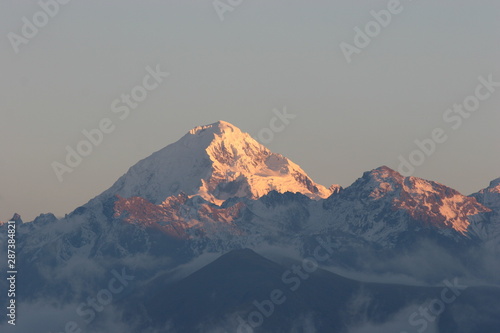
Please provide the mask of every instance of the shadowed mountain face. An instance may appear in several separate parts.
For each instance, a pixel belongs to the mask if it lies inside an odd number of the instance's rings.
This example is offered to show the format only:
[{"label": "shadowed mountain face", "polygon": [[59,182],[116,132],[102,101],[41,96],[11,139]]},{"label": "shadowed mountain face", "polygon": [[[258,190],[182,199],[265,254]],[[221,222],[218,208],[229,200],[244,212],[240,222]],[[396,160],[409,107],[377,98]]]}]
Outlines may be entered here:
[{"label": "shadowed mountain face", "polygon": [[476,198],[478,202],[489,208],[493,210],[498,210],[500,207],[500,177],[490,182],[490,184],[487,188],[483,189],[478,192],[470,196]]},{"label": "shadowed mountain face", "polygon": [[[132,303],[143,305],[149,318],[143,322],[144,327],[168,327],[169,332],[348,332],[367,325],[380,326],[388,322],[394,322],[395,328],[412,332],[435,325],[441,332],[494,332],[500,325],[500,319],[496,314],[500,308],[494,298],[500,297],[500,288],[474,288],[462,285],[458,280],[446,281],[442,287],[423,287],[357,282],[320,269],[310,261],[293,263],[287,266],[276,264],[250,250],[246,249],[229,252],[186,278],[170,284],[161,276],[152,281],[146,288],[145,295]],[[476,320],[473,327],[463,327],[462,311],[470,307],[474,309],[469,315],[481,314],[483,320]],[[129,310],[131,315],[141,312],[132,306]],[[447,303],[441,301],[441,297],[454,300]],[[435,300],[435,309],[429,307],[429,302]],[[437,312],[441,315],[440,320],[435,322]],[[438,307],[445,303],[443,310]],[[420,312],[419,307],[426,310]]]},{"label": "shadowed mountain face", "polygon": [[[266,332],[373,332],[372,326],[382,331],[393,331],[395,321],[408,325],[409,307],[424,302],[441,291],[440,282],[457,278],[468,281],[470,287],[434,321],[428,320],[429,332],[475,332],[479,326],[485,332],[498,323],[490,313],[498,310],[497,288],[491,287],[500,285],[500,217],[499,180],[493,180],[489,187],[468,197],[442,184],[414,177],[405,177],[385,166],[366,172],[348,188],[333,185],[328,189],[314,182],[299,166],[283,156],[270,151],[233,125],[221,121],[210,125],[196,127],[179,140],[136,164],[109,189],[59,220],[53,214],[42,214],[30,223],[24,223],[18,214],[12,218],[16,221],[19,275],[19,302],[30,307],[52,308],[55,313],[68,306],[71,312],[106,285],[111,271],[125,269],[134,273],[136,284],[124,297],[137,306],[131,307],[122,302],[113,303],[112,308],[130,314],[114,313],[109,322],[125,323],[132,333],[153,326],[167,332],[218,332],[244,330],[258,302],[270,299],[272,290],[279,289],[283,294],[276,294],[272,317],[263,314],[263,324],[251,328]],[[320,266],[340,273],[315,270],[308,278],[284,276],[293,263],[284,264],[284,260],[316,257],[319,243],[327,254]],[[104,314],[88,327],[95,332],[113,332],[100,326],[106,318]],[[63,324],[41,318],[40,322],[57,332]],[[7,225],[0,222],[0,232],[7,234]],[[0,291],[7,287],[7,280],[0,280]],[[290,290],[299,279],[300,288]],[[265,259],[249,248],[275,261]],[[4,245],[0,255],[7,256]],[[208,262],[225,253],[218,261]],[[117,332],[126,332],[121,325]]]}]

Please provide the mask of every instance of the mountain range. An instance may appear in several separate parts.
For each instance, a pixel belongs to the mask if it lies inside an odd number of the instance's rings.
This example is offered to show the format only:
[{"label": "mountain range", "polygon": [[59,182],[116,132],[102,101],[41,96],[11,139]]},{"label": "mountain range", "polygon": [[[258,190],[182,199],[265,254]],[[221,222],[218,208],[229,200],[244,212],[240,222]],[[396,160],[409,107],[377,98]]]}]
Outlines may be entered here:
[{"label": "mountain range", "polygon": [[[469,332],[497,332],[500,327],[500,260],[500,178],[493,180],[487,188],[468,196],[442,184],[415,177],[406,177],[385,166],[366,172],[346,189],[334,184],[328,187],[315,183],[299,166],[282,155],[274,153],[232,124],[220,122],[194,128],[179,140],[135,164],[107,190],[60,219],[49,213],[38,216],[34,221],[26,223],[16,213],[19,278],[19,301],[33,319],[20,324],[25,331],[63,331],[68,321],[76,322],[83,331],[102,332],[334,332]],[[133,272],[133,282],[90,321],[76,311],[87,299],[107,286],[114,272]],[[418,309],[439,297],[450,282],[466,285],[466,289],[432,319],[425,319]],[[301,266],[309,272],[284,277],[291,268]],[[278,303],[268,303],[273,290],[283,291],[281,297],[274,295]],[[13,329],[0,320],[0,329]],[[7,235],[6,226],[0,222],[0,231]],[[7,256],[3,245],[0,255]],[[8,285],[2,280],[0,290]],[[300,288],[289,290],[299,282]]]}]

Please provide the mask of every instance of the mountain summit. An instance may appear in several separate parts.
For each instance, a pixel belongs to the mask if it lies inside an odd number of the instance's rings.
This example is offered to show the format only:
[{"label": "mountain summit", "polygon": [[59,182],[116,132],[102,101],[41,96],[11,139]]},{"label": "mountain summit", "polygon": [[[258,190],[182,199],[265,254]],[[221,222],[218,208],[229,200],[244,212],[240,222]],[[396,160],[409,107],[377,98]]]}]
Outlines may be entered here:
[{"label": "mountain summit", "polygon": [[103,194],[118,195],[125,198],[142,197],[157,205],[169,197],[183,192],[189,196],[198,195],[210,202],[220,204],[231,197],[242,197],[257,199],[273,190],[280,192],[299,192],[313,199],[326,198],[341,187],[335,184],[328,189],[316,183],[297,165],[282,155],[274,153],[235,126],[225,121],[219,121],[212,124],[196,127],[191,130],[178,141],[160,150],[133,166],[109,189]]},{"label": "mountain summit", "polygon": [[[387,233],[395,231],[406,230],[409,225],[421,227],[432,226],[442,229],[452,229],[464,235],[468,232],[472,216],[491,211],[471,197],[464,196],[457,191],[442,184],[415,177],[406,177],[385,166],[378,168],[367,172],[339,195],[328,199],[328,205],[333,211],[338,220],[343,215],[345,220],[357,221],[350,224],[360,228],[365,228],[369,226],[367,233],[371,239],[388,239]],[[358,218],[362,216],[367,218]]]},{"label": "mountain summit", "polygon": [[490,182],[490,184],[487,188],[483,189],[478,192],[471,195],[471,196],[476,198],[479,202],[491,209],[500,209],[500,177]]}]

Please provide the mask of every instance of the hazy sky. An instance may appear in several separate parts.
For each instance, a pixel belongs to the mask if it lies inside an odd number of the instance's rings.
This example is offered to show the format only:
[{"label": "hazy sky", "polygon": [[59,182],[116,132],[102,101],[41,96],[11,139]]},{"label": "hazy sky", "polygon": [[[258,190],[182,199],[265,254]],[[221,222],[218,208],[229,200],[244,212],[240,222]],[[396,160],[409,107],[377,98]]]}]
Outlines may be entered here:
[{"label": "hazy sky", "polygon": [[[298,163],[316,182],[328,186],[334,182],[347,187],[365,171],[384,165],[397,169],[400,155],[408,157],[417,147],[414,141],[430,138],[434,128],[442,128],[448,139],[415,170],[414,175],[443,183],[467,194],[487,186],[489,181],[500,176],[500,109],[500,87],[481,102],[477,110],[459,124],[442,120],[446,110],[474,95],[481,76],[500,82],[500,2],[496,0],[469,1],[461,0],[403,0],[388,24],[379,31],[373,30],[370,44],[359,48],[348,64],[340,46],[343,41],[354,46],[355,27],[363,28],[374,19],[369,12],[386,9],[391,1],[255,0],[230,0],[220,0],[219,15],[212,1],[73,0],[53,12],[46,25],[38,1],[0,0],[0,220],[7,220],[16,211],[27,221],[41,213],[52,212],[59,216],[68,213],[109,187],[136,162],[178,139],[194,126],[227,120],[255,137],[274,117],[273,109],[284,109],[297,116],[266,146]],[[115,127],[81,164],[59,181],[50,165],[55,161],[64,163],[67,146],[75,147],[84,137],[81,130],[97,128],[102,118],[109,118]],[[171,74],[122,120],[111,110],[113,101],[142,84],[148,68],[157,67]],[[36,19],[40,27],[35,35],[25,24]]]}]

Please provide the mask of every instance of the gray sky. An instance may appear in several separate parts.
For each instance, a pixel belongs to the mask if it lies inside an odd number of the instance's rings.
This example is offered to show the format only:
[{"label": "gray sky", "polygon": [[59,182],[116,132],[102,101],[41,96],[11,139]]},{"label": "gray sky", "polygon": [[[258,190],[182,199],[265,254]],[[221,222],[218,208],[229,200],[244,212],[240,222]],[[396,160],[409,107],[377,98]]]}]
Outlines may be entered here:
[{"label": "gray sky", "polygon": [[[386,9],[391,1],[316,1],[244,0],[237,7],[238,0],[219,0],[233,11],[217,12],[212,1],[73,0],[59,7],[45,25],[38,1],[0,0],[0,220],[6,220],[16,211],[29,221],[40,213],[51,212],[64,215],[106,189],[134,163],[178,139],[194,126],[227,120],[255,137],[274,117],[273,109],[284,109],[297,116],[266,146],[298,163],[316,182],[328,186],[334,182],[347,187],[365,171],[384,165],[398,170],[400,155],[407,158],[417,147],[414,141],[430,138],[433,129],[442,128],[447,137],[412,175],[440,182],[468,194],[487,186],[490,180],[500,177],[499,130],[500,87],[481,102],[477,109],[455,129],[442,118],[446,110],[474,95],[481,76],[500,82],[500,3],[496,0],[469,1],[461,0],[403,0],[386,27],[372,31],[371,43],[354,53],[349,64],[339,45],[344,42],[354,46],[355,26],[363,30],[374,18],[369,12]],[[74,147],[85,138],[81,131],[97,128],[103,118],[110,118],[115,129],[70,173],[65,173],[59,182],[51,165],[55,161],[64,163],[67,145]],[[157,66],[171,74],[122,120],[112,110],[112,102],[142,83],[149,65],[153,70]],[[41,26],[36,34],[13,47],[12,32],[23,38],[23,16],[33,24],[34,16]]]}]

